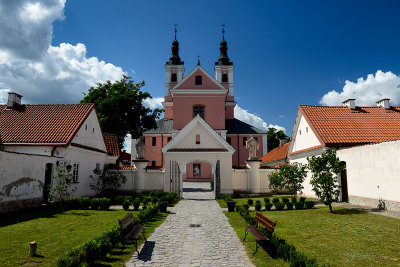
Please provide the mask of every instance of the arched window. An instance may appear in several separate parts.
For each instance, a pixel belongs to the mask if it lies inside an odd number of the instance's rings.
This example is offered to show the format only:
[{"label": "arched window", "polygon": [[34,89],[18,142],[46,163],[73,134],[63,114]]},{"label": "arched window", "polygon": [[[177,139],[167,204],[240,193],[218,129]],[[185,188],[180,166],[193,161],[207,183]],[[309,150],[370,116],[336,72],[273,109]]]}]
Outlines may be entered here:
[{"label": "arched window", "polygon": [[177,74],[176,73],[172,73],[171,76],[171,82],[177,82]]},{"label": "arched window", "polygon": [[202,85],[202,76],[198,75],[195,77],[195,85]]},{"label": "arched window", "polygon": [[193,118],[197,116],[197,115],[201,115],[199,116],[204,119],[204,106],[194,106],[193,109]]},{"label": "arched window", "polygon": [[228,82],[228,76],[225,72],[223,75],[222,73],[222,82]]},{"label": "arched window", "polygon": [[200,144],[200,136],[198,133],[196,136],[196,144]]}]

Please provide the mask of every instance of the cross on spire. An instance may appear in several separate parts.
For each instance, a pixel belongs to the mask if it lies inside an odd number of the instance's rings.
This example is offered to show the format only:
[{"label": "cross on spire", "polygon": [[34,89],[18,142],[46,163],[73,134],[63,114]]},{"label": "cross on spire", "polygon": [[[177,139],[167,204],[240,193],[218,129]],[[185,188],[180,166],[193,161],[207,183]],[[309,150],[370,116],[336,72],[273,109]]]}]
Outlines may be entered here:
[{"label": "cross on spire", "polygon": [[200,65],[200,60],[201,56],[199,55],[195,56],[198,58],[198,62],[197,65]]},{"label": "cross on spire", "polygon": [[223,22],[222,25],[221,24],[222,28],[223,38],[224,41],[224,37],[225,29],[224,31],[225,25]]},{"label": "cross on spire", "polygon": [[175,33],[175,40],[176,40],[177,26],[179,26],[175,23],[174,25],[175,29],[174,31]]}]

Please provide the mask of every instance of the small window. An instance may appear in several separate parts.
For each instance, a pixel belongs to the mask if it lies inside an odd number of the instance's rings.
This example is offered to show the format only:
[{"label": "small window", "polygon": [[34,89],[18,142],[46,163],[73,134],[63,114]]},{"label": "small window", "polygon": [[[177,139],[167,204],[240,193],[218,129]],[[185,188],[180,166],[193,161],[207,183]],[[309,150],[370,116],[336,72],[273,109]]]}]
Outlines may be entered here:
[{"label": "small window", "polygon": [[167,142],[170,142],[172,138],[173,137],[168,137]]},{"label": "small window", "polygon": [[231,145],[231,137],[227,137],[226,139],[227,143]]},{"label": "small window", "polygon": [[95,130],[93,127],[92,131],[94,134],[94,130]]},{"label": "small window", "polygon": [[197,116],[197,115],[201,115],[199,116],[204,119],[204,106],[194,106],[193,109],[193,118]]},{"label": "small window", "polygon": [[301,135],[301,130],[299,130],[299,135]]},{"label": "small window", "polygon": [[171,76],[171,82],[177,82],[177,74],[176,73],[172,73]]},{"label": "small window", "polygon": [[152,137],[152,146],[156,146],[156,137]]},{"label": "small window", "polygon": [[306,127],[306,133],[308,133],[308,127]]},{"label": "small window", "polygon": [[199,164],[193,164],[193,177],[201,177],[201,165]]},{"label": "small window", "polygon": [[156,165],[156,161],[152,161],[152,167],[155,167]]},{"label": "small window", "polygon": [[74,182],[78,182],[79,174],[79,163],[74,163],[73,167],[72,180]]},{"label": "small window", "polygon": [[222,73],[222,82],[228,82],[228,76],[225,72],[223,75]]},{"label": "small window", "polygon": [[200,134],[196,135],[196,144],[200,144],[200,135],[198,135]]},{"label": "small window", "polygon": [[198,75],[195,77],[195,85],[202,85],[202,76]]},{"label": "small window", "polygon": [[87,123],[85,126],[85,130],[87,130]]},{"label": "small window", "polygon": [[243,137],[242,141],[243,139],[242,145],[245,146],[246,146],[246,143],[247,139],[248,138],[244,137]]}]

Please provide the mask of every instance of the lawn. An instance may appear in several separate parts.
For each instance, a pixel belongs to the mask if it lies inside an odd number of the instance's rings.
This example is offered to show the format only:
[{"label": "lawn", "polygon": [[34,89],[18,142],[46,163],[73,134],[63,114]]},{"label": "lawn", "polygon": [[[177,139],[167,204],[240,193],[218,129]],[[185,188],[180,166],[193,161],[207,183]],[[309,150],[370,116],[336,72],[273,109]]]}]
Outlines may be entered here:
[{"label": "lawn", "polygon": [[[288,197],[290,200],[291,196],[289,195],[275,195],[271,196],[271,195],[269,196],[263,196],[247,198],[236,198],[232,199],[236,202],[236,205],[240,205],[247,204],[247,200],[249,199],[253,199],[254,203],[258,200],[260,200],[263,208],[264,208],[265,204],[264,202],[264,198],[269,198],[272,204],[272,199],[275,197],[277,197],[281,200],[282,197]],[[222,199],[217,199],[217,201],[222,208],[227,208],[226,202]]]},{"label": "lawn", "polygon": [[[294,245],[298,251],[305,253],[308,257],[315,258],[319,264],[329,264],[333,266],[400,266],[400,220],[387,217],[358,211],[335,207],[334,213],[330,213],[328,207],[317,207],[312,209],[284,211],[262,211],[263,215],[277,222],[275,233],[278,237],[283,238],[290,244]],[[240,237],[244,231],[244,220],[236,213],[227,213],[230,222]],[[261,262],[265,262],[273,264],[280,265],[281,263],[276,260],[273,260],[264,252],[256,254],[255,262],[258,266],[262,266]],[[254,238],[246,239],[245,246],[254,250]],[[256,212],[252,211],[250,215],[254,216]]]},{"label": "lawn", "polygon": [[[0,260],[1,266],[17,266],[27,264],[39,263],[40,266],[54,266],[58,258],[64,255],[72,248],[101,235],[102,232],[117,224],[117,219],[123,218],[127,213],[127,211],[121,210],[97,211],[89,210],[72,210],[60,213],[56,213],[51,211],[31,211],[2,218],[0,224]],[[37,241],[38,245],[38,256],[34,257],[29,256],[29,241]],[[159,215],[157,219],[163,221],[166,215]],[[126,247],[125,252],[133,252],[132,248]],[[151,229],[146,229],[151,232]]]}]

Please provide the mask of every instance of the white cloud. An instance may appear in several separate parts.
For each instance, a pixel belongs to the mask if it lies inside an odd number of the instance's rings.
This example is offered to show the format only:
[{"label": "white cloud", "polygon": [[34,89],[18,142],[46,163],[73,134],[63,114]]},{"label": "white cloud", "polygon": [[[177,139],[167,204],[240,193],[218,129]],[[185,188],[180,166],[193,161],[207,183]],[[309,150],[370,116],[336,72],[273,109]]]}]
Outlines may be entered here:
[{"label": "white cloud", "polygon": [[127,153],[131,153],[131,141],[132,139],[130,134],[129,134],[125,137],[124,142],[123,146],[124,144],[123,151],[124,149]]},{"label": "white cloud", "polygon": [[163,109],[162,103],[164,100],[164,98],[162,97],[154,97],[152,98],[147,98],[143,101],[143,105],[151,109],[159,108]]},{"label": "white cloud", "polygon": [[98,82],[113,81],[120,79],[124,73],[121,68],[100,60],[95,57],[86,57],[87,50],[85,45],[80,43],[74,45],[66,43],[62,43],[58,46],[51,45],[53,31],[52,24],[55,20],[64,18],[63,12],[66,0],[58,0],[54,1],[40,0],[33,1],[13,0],[0,4],[0,88],[5,88],[23,95],[23,103],[76,103],[83,98],[83,92]]},{"label": "white cloud", "polygon": [[6,104],[8,100],[8,92],[11,90],[7,89],[1,89],[0,87],[0,104]]},{"label": "white cloud", "polygon": [[262,118],[238,106],[235,106],[234,113],[234,117],[249,124],[264,130],[269,130],[267,129],[271,127],[286,132],[285,128],[281,126],[277,125],[271,125],[273,124],[268,125]]},{"label": "white cloud", "polygon": [[345,81],[345,85],[341,92],[331,91],[325,94],[320,101],[320,104],[325,105],[341,105],[341,102],[352,97],[356,99],[356,105],[363,106],[374,106],[376,101],[385,98],[390,98],[392,104],[398,105],[400,102],[400,76],[396,75],[389,71],[385,72],[378,70],[375,75],[369,74],[366,79],[362,77],[357,80],[357,82]]}]

